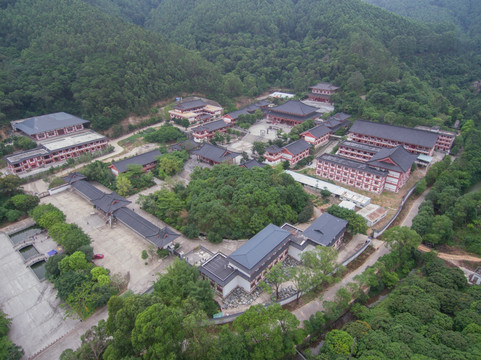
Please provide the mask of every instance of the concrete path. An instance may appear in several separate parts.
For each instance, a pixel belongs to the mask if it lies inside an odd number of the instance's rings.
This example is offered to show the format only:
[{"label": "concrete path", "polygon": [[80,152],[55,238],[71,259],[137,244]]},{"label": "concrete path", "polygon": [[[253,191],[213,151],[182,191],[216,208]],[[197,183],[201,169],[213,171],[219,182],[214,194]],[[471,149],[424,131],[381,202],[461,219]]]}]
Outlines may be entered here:
[{"label": "concrete path", "polygon": [[340,282],[335,284],[329,288],[323,293],[321,298],[317,298],[292,312],[302,324],[304,320],[308,320],[310,316],[323,309],[323,301],[334,301],[337,291],[341,288],[354,281],[355,276],[364,272],[369,267],[375,264],[380,257],[390,252],[389,251],[384,242],[379,240],[373,240],[372,245],[377,250],[366,260],[364,264],[343,278]]}]

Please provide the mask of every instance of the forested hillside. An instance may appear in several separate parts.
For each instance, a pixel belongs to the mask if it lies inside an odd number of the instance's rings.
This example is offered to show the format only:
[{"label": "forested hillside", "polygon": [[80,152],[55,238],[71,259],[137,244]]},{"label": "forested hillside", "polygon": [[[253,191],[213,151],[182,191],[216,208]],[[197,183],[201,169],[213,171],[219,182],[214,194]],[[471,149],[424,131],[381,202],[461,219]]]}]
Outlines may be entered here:
[{"label": "forested hillside", "polygon": [[250,0],[85,0],[61,1],[45,0],[5,0],[0,3],[0,117],[6,120],[55,111],[68,111],[92,120],[96,128],[106,128],[130,112],[143,113],[155,101],[184,92],[201,92],[228,106],[235,104],[234,96],[242,95],[255,96],[273,87],[282,87],[301,93],[318,80],[330,81],[342,87],[342,92],[336,99],[337,109],[366,119],[407,125],[424,124],[449,126],[466,117],[480,123],[481,102],[471,89],[472,82],[481,79],[481,56],[474,45],[460,40],[454,26],[432,26],[409,20],[358,0],[277,0],[266,2]]},{"label": "forested hillside", "polygon": [[461,31],[474,38],[477,37],[477,41],[481,41],[481,2],[477,0],[363,0],[369,3],[393,12],[400,15],[417,19],[424,22],[443,23],[452,23],[458,26]]},{"label": "forested hillside", "polygon": [[195,91],[210,94],[216,90],[221,78],[206,61],[196,54],[169,43],[162,37],[104,14],[99,10],[77,0],[18,0],[0,6],[0,121],[58,111],[65,111],[91,119],[95,128],[103,129],[127,115],[129,111],[145,112],[154,101],[174,95],[181,91],[191,92]]}]

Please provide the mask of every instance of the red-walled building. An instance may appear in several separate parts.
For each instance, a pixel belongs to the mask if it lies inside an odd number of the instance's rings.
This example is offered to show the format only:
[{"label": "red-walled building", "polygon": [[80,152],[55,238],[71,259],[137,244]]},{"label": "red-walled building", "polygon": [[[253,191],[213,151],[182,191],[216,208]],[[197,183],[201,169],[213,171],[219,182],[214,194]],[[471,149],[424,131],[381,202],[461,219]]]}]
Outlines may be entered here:
[{"label": "red-walled building", "polygon": [[416,126],[416,129],[424,130],[432,132],[438,134],[438,138],[435,145],[435,149],[440,151],[449,152],[452,146],[457,135],[455,132],[453,132],[442,130],[437,126],[434,127]]},{"label": "red-walled building", "polygon": [[163,154],[158,150],[153,150],[148,152],[125,159],[118,161],[112,163],[109,167],[115,176],[118,176],[119,174],[127,172],[129,165],[141,165],[144,171],[149,171],[154,169],[158,162],[158,158]]},{"label": "red-walled building", "polygon": [[305,140],[303,141],[305,141],[309,143],[315,147],[321,146],[329,141],[329,135],[333,132],[328,127],[323,124],[321,124],[304,132],[299,135]]},{"label": "red-walled building", "polygon": [[13,121],[11,123],[12,128],[29,136],[38,141],[74,133],[76,132],[83,131],[88,126],[89,121],[80,118],[63,112],[56,113],[33,117],[25,119]]},{"label": "red-walled building", "polygon": [[178,104],[171,110],[169,111],[169,115],[171,120],[175,118],[180,119],[188,119],[190,123],[197,121],[205,122],[210,120],[222,114],[223,108],[200,99],[185,101]]},{"label": "red-walled building", "polygon": [[310,119],[316,120],[320,117],[320,113],[317,112],[318,108],[306,105],[299,101],[291,100],[283,104],[267,109],[265,113],[265,117],[268,121],[272,121],[274,123],[284,123],[293,126],[300,124]]},{"label": "red-walled building", "polygon": [[12,173],[17,174],[54,163],[77,157],[87,152],[91,153],[105,149],[108,145],[108,139],[105,137],[92,131],[91,130],[39,142],[37,148],[25,151],[15,153],[5,157],[9,171]]},{"label": "red-walled building", "polygon": [[392,148],[401,145],[407,150],[415,154],[423,154],[428,156],[432,156],[438,139],[438,134],[428,131],[385,124],[370,122],[362,120],[357,120],[350,129],[348,136],[350,140],[374,146]]},{"label": "red-walled building", "polygon": [[311,91],[312,92],[308,94],[308,99],[312,101],[328,103],[331,104],[331,95],[335,93],[339,90],[339,87],[333,85],[329,83],[321,82],[311,87],[310,86]]},{"label": "red-walled building", "polygon": [[375,169],[367,164],[357,161],[344,158],[338,155],[324,154],[317,158],[316,171],[317,176],[364,190],[380,194],[384,188],[387,176],[387,171]]},{"label": "red-walled building", "polygon": [[283,161],[289,161],[290,166],[294,166],[301,160],[309,156],[309,152],[311,145],[302,139],[300,139],[281,148],[275,145],[272,145],[265,149],[264,157],[266,163],[270,165],[274,165],[278,164]]},{"label": "red-walled building", "polygon": [[227,132],[227,129],[233,127],[234,123],[227,123],[223,120],[216,120],[218,121],[208,122],[201,125],[193,128],[192,131],[194,141],[199,142],[207,141],[213,138],[217,132],[223,133]]}]

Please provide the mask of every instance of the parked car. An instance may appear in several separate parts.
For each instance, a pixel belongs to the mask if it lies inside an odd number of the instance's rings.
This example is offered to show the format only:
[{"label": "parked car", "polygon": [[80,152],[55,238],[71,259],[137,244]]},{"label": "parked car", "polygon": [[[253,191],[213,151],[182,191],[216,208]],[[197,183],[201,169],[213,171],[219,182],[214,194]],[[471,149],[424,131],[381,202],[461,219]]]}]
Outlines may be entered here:
[{"label": "parked car", "polygon": [[94,254],[93,257],[93,259],[103,259],[104,257],[104,255],[102,254]]}]

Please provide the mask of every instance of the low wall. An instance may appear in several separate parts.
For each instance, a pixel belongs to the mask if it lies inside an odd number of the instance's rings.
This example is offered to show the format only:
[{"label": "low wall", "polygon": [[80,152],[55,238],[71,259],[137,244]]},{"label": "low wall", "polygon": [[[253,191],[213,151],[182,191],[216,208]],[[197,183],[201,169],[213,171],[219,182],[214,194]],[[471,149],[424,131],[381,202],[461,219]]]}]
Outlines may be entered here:
[{"label": "low wall", "polygon": [[53,195],[62,192],[71,188],[71,185],[69,184],[63,184],[65,185],[61,185],[48,190],[48,194],[51,195]]},{"label": "low wall", "polygon": [[394,222],[399,215],[403,208],[405,204],[413,192],[416,187],[416,185],[412,186],[409,190],[404,196],[402,200],[401,204],[394,215],[393,216],[384,227],[379,230],[374,229],[372,235],[372,237],[376,239],[384,233],[384,231],[388,229],[390,225]]}]

